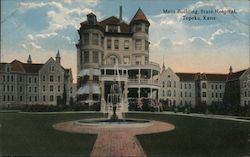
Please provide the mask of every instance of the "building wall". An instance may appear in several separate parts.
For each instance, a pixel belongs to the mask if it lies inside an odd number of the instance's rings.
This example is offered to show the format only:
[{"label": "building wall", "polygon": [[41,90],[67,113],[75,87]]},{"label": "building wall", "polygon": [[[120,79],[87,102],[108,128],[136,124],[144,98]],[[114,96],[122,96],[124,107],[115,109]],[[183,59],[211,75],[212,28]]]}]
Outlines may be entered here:
[{"label": "building wall", "polygon": [[41,104],[52,105],[56,105],[57,103],[57,96],[61,96],[62,99],[62,97],[64,89],[64,81],[65,83],[64,76],[64,71],[60,65],[61,64],[56,63],[52,58],[47,61],[47,63],[39,70],[39,74],[40,94],[39,99],[41,103]]},{"label": "building wall", "polygon": [[250,103],[250,68],[248,68],[243,74],[240,78],[240,105],[242,106],[246,106],[248,105],[249,107]]},{"label": "building wall", "polygon": [[195,96],[196,95],[195,91],[196,93],[195,88],[195,81],[180,81],[180,104],[185,105],[191,105],[193,108],[195,105]]},{"label": "building wall", "polygon": [[180,81],[179,77],[169,68],[165,70],[160,74],[158,83],[159,83],[160,88],[159,93],[159,99],[168,100],[168,104],[171,105],[179,105],[180,101]]}]

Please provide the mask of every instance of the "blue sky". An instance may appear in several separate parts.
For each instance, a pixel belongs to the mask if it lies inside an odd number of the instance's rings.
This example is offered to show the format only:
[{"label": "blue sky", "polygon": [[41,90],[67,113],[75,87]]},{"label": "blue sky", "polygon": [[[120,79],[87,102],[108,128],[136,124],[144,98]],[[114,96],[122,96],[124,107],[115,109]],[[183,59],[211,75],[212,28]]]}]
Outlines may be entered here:
[{"label": "blue sky", "polygon": [[[9,62],[15,59],[26,62],[29,54],[32,56],[33,62],[42,63],[46,62],[49,57],[55,57],[57,51],[59,48],[62,58],[62,64],[66,67],[71,67],[76,77],[76,51],[75,44],[79,38],[77,32],[81,22],[86,20],[86,14],[93,12],[97,15],[98,21],[114,15],[119,16],[119,6],[123,5],[123,19],[129,23],[129,22],[140,6],[151,23],[149,37],[150,43],[150,60],[159,63],[161,66],[163,61],[163,55],[165,64],[178,72],[198,72],[221,73],[227,73],[230,65],[233,66],[234,71],[240,70],[249,67],[249,24],[250,19],[249,8],[249,0],[243,0],[236,1],[230,0],[205,0],[201,1],[191,0],[182,1],[178,0],[91,0],[43,0],[39,1],[35,0],[1,0],[1,58],[2,62]],[[174,14],[169,14],[163,13],[163,9],[174,10],[180,9],[195,10],[211,10],[218,9],[229,10],[235,9],[237,14],[206,14],[206,16],[214,16],[217,20],[194,20],[188,21],[182,19],[182,16],[196,16],[192,13]],[[196,15],[201,17],[204,15]]]}]

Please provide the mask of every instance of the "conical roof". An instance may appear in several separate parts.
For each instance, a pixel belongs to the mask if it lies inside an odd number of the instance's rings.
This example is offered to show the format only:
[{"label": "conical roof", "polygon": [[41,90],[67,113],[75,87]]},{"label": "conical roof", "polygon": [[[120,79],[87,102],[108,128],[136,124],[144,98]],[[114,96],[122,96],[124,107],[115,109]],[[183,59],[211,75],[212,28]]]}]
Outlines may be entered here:
[{"label": "conical roof", "polygon": [[141,9],[140,7],[132,19],[130,23],[135,23],[133,22],[139,21],[148,22],[146,23],[150,24],[147,18]]}]

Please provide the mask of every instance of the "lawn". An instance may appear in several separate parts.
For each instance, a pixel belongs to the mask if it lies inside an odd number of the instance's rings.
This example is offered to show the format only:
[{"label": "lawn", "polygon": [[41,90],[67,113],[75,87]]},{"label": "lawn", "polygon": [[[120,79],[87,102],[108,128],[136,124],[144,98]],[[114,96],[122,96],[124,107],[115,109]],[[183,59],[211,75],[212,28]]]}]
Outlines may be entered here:
[{"label": "lawn", "polygon": [[[199,118],[182,116],[155,114],[145,114],[140,113],[136,114],[128,114],[127,117],[131,117],[164,121],[174,124],[176,128],[174,131],[156,134],[143,135],[137,136],[137,137],[148,156],[168,156],[172,157],[185,156],[212,156],[219,156],[241,156],[245,155],[249,152],[248,137],[250,123],[230,121]],[[100,114],[95,114],[77,113],[71,114],[67,113],[51,114],[14,113],[0,113],[0,155],[32,156],[36,155],[47,156],[89,156],[96,139],[96,135],[71,133],[61,132],[53,129],[52,125],[58,122],[103,116]]]},{"label": "lawn", "polygon": [[144,150],[148,156],[156,156],[177,157],[182,156],[189,157],[235,157],[250,155],[250,146],[248,140],[249,139],[248,135],[250,132],[250,123],[221,120],[209,119],[193,117],[182,116],[168,115],[146,114],[129,114],[129,117],[134,117],[139,118],[150,119],[169,122],[175,125],[175,129],[174,131],[156,134],[143,135],[137,136]]},{"label": "lawn", "polygon": [[77,134],[62,132],[56,130],[52,128],[52,124],[59,122],[92,117],[96,117],[101,114],[78,114],[80,113],[72,114],[38,114],[10,113],[0,113],[0,156],[10,155],[19,156],[33,156],[37,155],[44,156],[89,156],[96,139],[97,135],[83,134]]}]

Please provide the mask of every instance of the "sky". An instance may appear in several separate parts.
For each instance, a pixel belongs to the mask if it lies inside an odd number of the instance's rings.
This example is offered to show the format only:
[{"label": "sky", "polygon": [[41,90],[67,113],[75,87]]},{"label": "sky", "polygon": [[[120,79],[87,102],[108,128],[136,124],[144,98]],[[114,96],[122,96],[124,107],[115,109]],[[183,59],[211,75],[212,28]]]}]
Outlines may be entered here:
[{"label": "sky", "polygon": [[[58,49],[61,55],[61,61],[64,67],[72,69],[76,81],[76,49],[75,45],[79,39],[77,31],[80,27],[80,23],[86,20],[86,15],[92,12],[97,15],[97,20],[100,21],[113,15],[119,17],[119,6],[121,5],[123,9],[123,20],[129,23],[132,18],[138,9],[141,8],[147,17],[150,23],[149,33],[150,47],[150,60],[162,65],[164,61],[166,67],[170,67],[176,72],[195,72],[218,73],[228,73],[230,64],[235,72],[249,67],[250,53],[249,43],[250,15],[250,5],[248,0],[202,0],[204,1],[190,0],[183,1],[177,0],[83,0],[1,0],[1,62],[10,62],[16,59],[26,63],[29,54],[31,55],[33,63],[44,63],[51,57],[55,58]],[[183,19],[183,16],[190,18],[200,17],[202,20],[193,20]],[[215,20],[203,20],[203,16],[215,18]],[[221,13],[215,13],[216,9],[225,11],[225,14]],[[201,10],[206,11],[212,11],[212,13],[201,14]],[[167,10],[172,11],[170,14],[162,11]],[[236,13],[228,13],[233,9]],[[178,13],[179,9],[185,12]],[[194,14],[196,10],[198,14]]]}]

